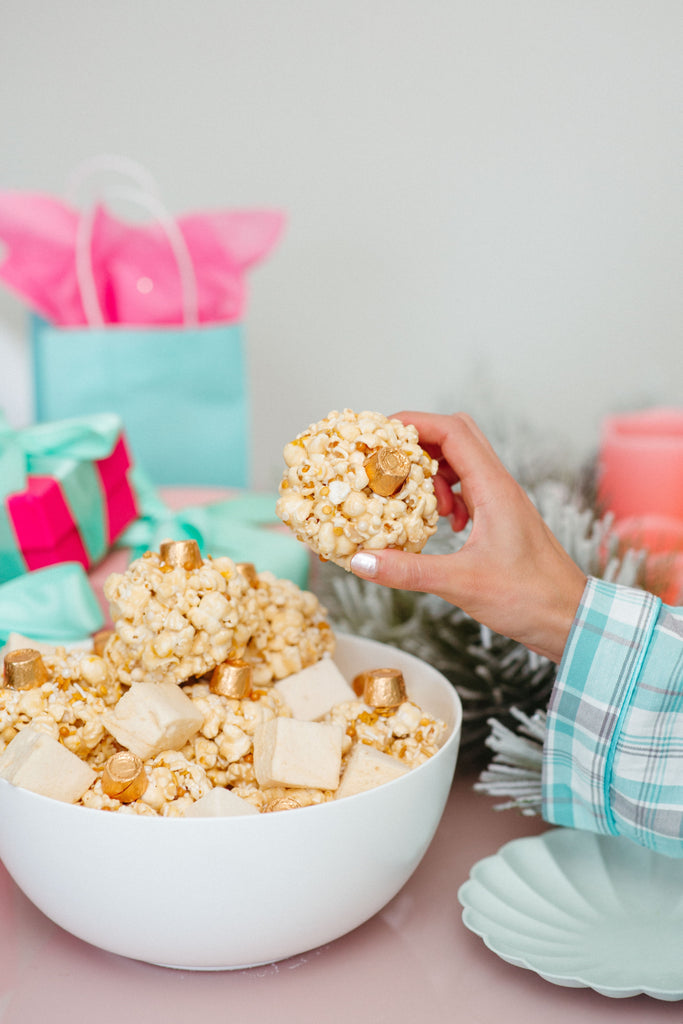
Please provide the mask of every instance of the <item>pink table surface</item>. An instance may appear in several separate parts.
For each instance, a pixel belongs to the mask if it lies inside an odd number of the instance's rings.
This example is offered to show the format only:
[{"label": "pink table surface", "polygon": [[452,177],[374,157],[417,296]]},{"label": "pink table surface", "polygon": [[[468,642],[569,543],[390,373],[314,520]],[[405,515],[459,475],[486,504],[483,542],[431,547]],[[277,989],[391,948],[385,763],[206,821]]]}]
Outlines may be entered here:
[{"label": "pink table surface", "polygon": [[[473,792],[474,773],[459,768],[444,816],[425,858],[404,888],[380,913],[344,938],[283,962],[246,970],[212,973],[176,971],[129,960],[94,948],[62,930],[31,905],[0,865],[0,1023],[8,1024],[78,1024],[90,1020],[102,1024],[185,1024],[198,1021],[280,1024],[413,1024],[417,1022],[469,1024],[534,1024],[538,1021],[566,1024],[591,1022],[629,1024],[683,1021],[682,1004],[660,1002],[645,996],[614,1000],[588,990],[554,986],[529,971],[504,963],[463,925],[456,893],[475,863],[513,838],[538,834],[547,827],[542,821],[512,812],[494,812],[491,799]],[[110,570],[125,566],[125,556],[118,552],[92,575],[97,587]],[[196,492],[166,492],[167,499],[175,506],[199,500]]]},{"label": "pink table surface", "polygon": [[651,1024],[683,1020],[682,1004],[661,1002],[642,996],[616,1001],[587,990],[554,986],[529,971],[504,963],[463,925],[456,892],[475,862],[513,838],[540,833],[546,825],[513,812],[494,812],[490,798],[472,791],[473,775],[457,772],[455,784],[437,835],[417,871],[387,908],[350,934],[330,944],[280,963],[245,970],[212,973],[176,971],[132,961],[97,949],[63,931],[34,908],[0,867],[0,1021],[4,1024],[75,1024],[91,1020],[101,1024],[184,1024],[201,1021],[280,1024],[414,1024],[418,1022],[470,1024],[516,1024],[596,1022],[603,1024]]}]

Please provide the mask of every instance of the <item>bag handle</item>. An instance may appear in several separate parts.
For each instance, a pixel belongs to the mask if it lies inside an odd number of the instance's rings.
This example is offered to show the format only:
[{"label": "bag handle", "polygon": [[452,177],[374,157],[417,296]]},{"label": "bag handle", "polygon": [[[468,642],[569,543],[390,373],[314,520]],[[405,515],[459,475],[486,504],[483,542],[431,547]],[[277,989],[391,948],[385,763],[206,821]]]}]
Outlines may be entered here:
[{"label": "bag handle", "polygon": [[[177,265],[180,277],[184,323],[190,327],[199,324],[197,282],[192,259],[183,235],[174,219],[161,200],[156,182],[144,167],[125,157],[104,155],[85,162],[76,168],[67,187],[67,194],[72,200],[82,191],[84,184],[103,171],[117,174],[133,184],[107,187],[106,193],[144,209],[161,225],[167,237]],[[80,218],[77,231],[75,259],[78,285],[87,322],[91,326],[105,327],[105,321],[97,293],[92,264],[92,236],[96,206],[93,201]]]}]

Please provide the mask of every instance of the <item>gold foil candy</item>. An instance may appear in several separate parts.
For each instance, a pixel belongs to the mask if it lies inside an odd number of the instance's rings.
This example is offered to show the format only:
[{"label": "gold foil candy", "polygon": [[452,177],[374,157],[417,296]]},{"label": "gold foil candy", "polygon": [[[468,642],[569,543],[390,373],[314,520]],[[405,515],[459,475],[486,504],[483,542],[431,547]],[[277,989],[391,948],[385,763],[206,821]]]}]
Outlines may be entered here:
[{"label": "gold foil candy", "polygon": [[254,586],[258,584],[258,573],[253,563],[247,562],[240,562],[236,564],[237,571],[243,575],[251,586]]},{"label": "gold foil candy", "polygon": [[263,809],[264,813],[274,812],[295,809],[299,809],[302,805],[294,797],[286,796],[285,797],[281,797],[266,803]]},{"label": "gold foil candy", "polygon": [[406,689],[404,679],[400,670],[391,668],[372,669],[364,674],[363,701],[372,708],[388,708],[397,707],[407,700]]},{"label": "gold foil candy", "polygon": [[240,659],[233,659],[222,663],[214,669],[210,683],[210,691],[228,698],[240,699],[248,696],[251,690],[252,680],[252,666]]},{"label": "gold foil candy", "polygon": [[114,631],[105,629],[99,631],[93,635],[93,652],[95,655],[102,656],[107,643],[110,637],[113,635]]},{"label": "gold foil candy", "polygon": [[364,691],[367,672],[362,672],[354,677],[351,684],[352,688],[357,696],[362,699]]},{"label": "gold foil candy", "polygon": [[147,787],[148,781],[141,758],[129,751],[121,751],[111,756],[105,764],[101,780],[103,792],[107,795],[118,800],[123,803],[130,803],[140,798],[144,793]]},{"label": "gold foil candy", "polygon": [[4,658],[4,685],[14,689],[25,690],[40,686],[48,681],[48,674],[41,655],[38,651],[30,648],[22,648],[9,652]]},{"label": "gold foil candy", "polygon": [[160,559],[169,566],[180,567],[189,570],[198,568],[204,563],[196,540],[184,540],[180,541],[163,541],[160,546]]},{"label": "gold foil candy", "polygon": [[394,494],[402,487],[410,472],[410,459],[400,448],[383,446],[374,450],[365,461],[364,467],[368,476],[369,484],[372,491],[381,496],[388,497]]}]

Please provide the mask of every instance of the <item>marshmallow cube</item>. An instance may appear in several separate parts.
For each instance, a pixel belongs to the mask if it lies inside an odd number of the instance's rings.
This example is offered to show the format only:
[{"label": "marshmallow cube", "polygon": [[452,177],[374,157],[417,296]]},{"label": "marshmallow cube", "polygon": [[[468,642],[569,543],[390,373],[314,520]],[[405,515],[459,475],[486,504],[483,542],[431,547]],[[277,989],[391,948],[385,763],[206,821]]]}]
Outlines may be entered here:
[{"label": "marshmallow cube", "polygon": [[240,797],[236,793],[224,788],[216,787],[199,799],[185,811],[184,816],[193,818],[204,817],[225,817],[258,814],[258,809],[248,801]]},{"label": "marshmallow cube", "polygon": [[274,688],[278,691],[291,710],[294,718],[303,721],[314,721],[320,719],[336,704],[357,699],[354,691],[331,658],[325,657],[310,666],[283,679],[274,684]]},{"label": "marshmallow cube", "polygon": [[172,682],[160,683],[134,682],[128,691],[120,698],[112,712],[104,717],[105,727],[119,744],[146,760],[166,749],[179,750],[203,725],[203,717],[200,711],[178,685]]},{"label": "marshmallow cube", "polygon": [[340,778],[343,734],[341,727],[335,724],[317,723],[279,717],[261,724],[256,730],[254,738],[254,767],[257,780],[261,787],[277,786],[336,790]]},{"label": "marshmallow cube", "polygon": [[67,803],[76,803],[97,778],[96,773],[81,759],[49,735],[26,726],[13,738],[0,757],[0,776],[12,784],[39,794]]},{"label": "marshmallow cube", "polygon": [[354,747],[346,765],[340,785],[335,795],[336,799],[351,796],[368,790],[406,774],[409,770],[408,766],[396,758],[369,745],[361,743]]}]

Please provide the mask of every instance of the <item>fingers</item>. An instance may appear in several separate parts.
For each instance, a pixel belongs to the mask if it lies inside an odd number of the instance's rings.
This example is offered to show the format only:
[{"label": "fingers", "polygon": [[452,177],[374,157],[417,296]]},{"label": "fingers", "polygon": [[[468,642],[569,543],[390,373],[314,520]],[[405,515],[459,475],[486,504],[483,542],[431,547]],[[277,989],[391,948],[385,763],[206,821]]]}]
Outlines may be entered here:
[{"label": "fingers", "polygon": [[450,514],[450,505],[444,489],[436,482],[440,479],[450,487],[460,481],[462,497],[471,516],[476,506],[488,500],[493,489],[509,475],[488,440],[470,416],[464,413],[444,415],[405,411],[396,415],[402,422],[412,424],[417,429],[420,443],[440,459],[439,473],[435,479],[437,498],[440,502],[439,510],[448,509],[444,514]]},{"label": "fingers", "polygon": [[351,571],[356,575],[391,588],[432,593],[443,596],[452,591],[455,583],[454,567],[451,555],[424,555],[404,552],[392,549],[385,549],[378,552],[360,551],[351,559]]}]

